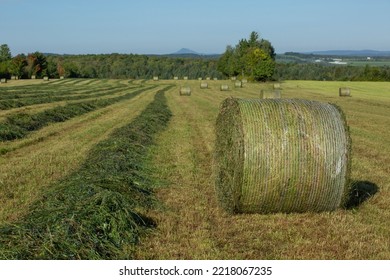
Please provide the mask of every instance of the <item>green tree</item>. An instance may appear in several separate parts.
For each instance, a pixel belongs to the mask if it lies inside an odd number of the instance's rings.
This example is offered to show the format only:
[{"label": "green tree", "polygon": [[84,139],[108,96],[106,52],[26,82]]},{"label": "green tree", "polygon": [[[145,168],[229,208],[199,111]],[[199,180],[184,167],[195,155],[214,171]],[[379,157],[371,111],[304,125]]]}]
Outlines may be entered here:
[{"label": "green tree", "polygon": [[47,68],[48,64],[46,58],[43,54],[39,52],[35,52],[35,53],[28,54],[27,58],[27,62],[26,71],[29,78],[33,75],[37,76],[37,79],[39,76],[39,78],[45,75],[47,75]]},{"label": "green tree", "polygon": [[9,66],[10,73],[15,76],[19,78],[23,76],[24,72],[24,69],[27,64],[26,56],[23,54],[19,54],[12,59]]},{"label": "green tree", "polygon": [[11,60],[11,58],[12,58],[10,49],[7,44],[3,44],[1,45],[0,46],[0,62],[3,62]]}]

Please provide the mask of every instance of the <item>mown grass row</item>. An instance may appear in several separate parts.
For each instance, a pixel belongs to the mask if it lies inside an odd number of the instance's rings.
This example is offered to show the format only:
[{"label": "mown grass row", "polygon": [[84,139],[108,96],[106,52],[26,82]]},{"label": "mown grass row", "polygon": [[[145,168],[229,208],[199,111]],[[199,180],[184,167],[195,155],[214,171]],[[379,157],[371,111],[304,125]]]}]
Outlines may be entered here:
[{"label": "mown grass row", "polygon": [[145,160],[150,146],[153,142],[154,136],[165,128],[171,116],[171,112],[167,106],[164,91],[159,91],[155,96],[154,101],[149,104],[144,111],[129,124],[114,131],[110,138],[99,143],[90,152],[84,164],[76,171],[57,184],[49,187],[40,200],[33,204],[28,214],[16,224],[0,226],[0,259],[113,259],[132,258],[131,251],[123,250],[123,248],[137,243],[139,235],[153,225],[152,221],[140,214],[139,209],[147,209],[153,205],[152,185],[153,181]]},{"label": "mown grass row", "polygon": [[64,106],[59,106],[34,114],[19,113],[8,116],[4,122],[0,124],[0,141],[8,141],[26,137],[30,132],[35,131],[51,123],[62,122],[77,116],[102,108],[120,101],[132,98],[141,93],[156,86],[150,86],[130,92],[121,96],[105,99],[99,99],[77,103],[68,104]]}]

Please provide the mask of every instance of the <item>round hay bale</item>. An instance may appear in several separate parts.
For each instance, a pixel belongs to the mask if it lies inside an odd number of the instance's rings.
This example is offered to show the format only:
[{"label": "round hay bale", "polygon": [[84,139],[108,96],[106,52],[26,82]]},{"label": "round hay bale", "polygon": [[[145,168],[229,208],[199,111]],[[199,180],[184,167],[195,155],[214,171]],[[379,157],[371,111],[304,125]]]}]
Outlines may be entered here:
[{"label": "round hay bale", "polygon": [[191,95],[191,88],[187,86],[183,86],[185,87],[181,87],[180,90],[180,95],[184,95],[189,96]]},{"label": "round hay bale", "polygon": [[44,76],[43,79],[45,81],[49,81],[49,77],[48,76]]},{"label": "round hay bale", "polygon": [[203,89],[207,89],[208,87],[208,83],[204,82],[203,81],[200,85],[200,88]]},{"label": "round hay bale", "polygon": [[244,99],[228,98],[222,103],[216,123],[215,162],[215,183],[218,199],[222,207],[231,213],[317,212],[334,210],[344,204],[348,194],[351,142],[344,114],[336,105],[314,101],[293,99]]},{"label": "round hay bale", "polygon": [[36,77],[37,76],[33,75],[32,74],[31,79],[36,79]]},{"label": "round hay bale", "polygon": [[159,79],[159,77],[158,76],[154,76],[153,79],[153,81],[158,81]]},{"label": "round hay bale", "polygon": [[221,85],[220,88],[221,91],[228,91],[229,90],[229,86],[225,84],[223,85]]},{"label": "round hay bale", "polygon": [[183,78],[184,80],[188,80],[188,76],[184,76]]},{"label": "round hay bale", "polygon": [[0,83],[7,83],[7,79],[6,78],[2,78],[0,81]]},{"label": "round hay bale", "polygon": [[246,79],[242,79],[242,83],[247,83],[249,81]]},{"label": "round hay bale", "polygon": [[237,78],[234,76],[232,77],[231,78],[232,81],[236,81]]},{"label": "round hay bale", "polygon": [[281,98],[281,91],[279,90],[261,90],[260,94],[260,98],[263,99],[277,99]]},{"label": "round hay bale", "polygon": [[210,77],[206,77],[206,80],[210,80]]},{"label": "round hay bale", "polygon": [[346,88],[339,88],[339,96],[342,97],[350,97],[351,95],[351,93],[350,88],[344,87]]},{"label": "round hay bale", "polygon": [[237,88],[241,88],[242,86],[242,82],[240,81],[235,81],[235,87]]},{"label": "round hay bale", "polygon": [[202,79],[202,77],[199,77],[198,80],[201,81]]},{"label": "round hay bale", "polygon": [[174,76],[174,80],[178,80],[178,76]]},{"label": "round hay bale", "polygon": [[273,83],[273,88],[276,89],[280,89],[281,87],[280,83],[275,83],[274,85]]}]

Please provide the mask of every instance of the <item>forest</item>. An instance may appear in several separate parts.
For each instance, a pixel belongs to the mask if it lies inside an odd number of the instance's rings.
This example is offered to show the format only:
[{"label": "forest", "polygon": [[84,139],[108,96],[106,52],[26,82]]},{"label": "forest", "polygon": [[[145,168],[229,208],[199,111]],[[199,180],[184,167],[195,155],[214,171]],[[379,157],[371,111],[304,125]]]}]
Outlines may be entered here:
[{"label": "forest", "polygon": [[[188,56],[122,54],[103,54],[69,55],[47,54],[37,52],[12,56],[8,46],[4,44],[0,46],[0,78],[7,78],[16,77],[21,79],[40,78],[46,76],[50,78],[58,78],[62,76],[66,78],[104,78],[149,79],[157,75],[160,79],[172,79],[176,77],[181,78],[186,76],[190,79],[204,78],[208,77],[221,79],[233,76],[244,77],[259,81],[276,80],[290,80],[367,81],[390,81],[390,66],[372,66],[366,65],[358,66],[289,62],[278,62],[277,55],[275,60],[272,46],[265,40],[256,41],[257,38],[251,43],[251,38],[247,41],[243,40],[234,48],[228,46],[226,52],[220,56],[202,56],[196,55]],[[247,56],[237,64],[239,68],[231,66],[226,67],[230,55],[244,43],[248,48]],[[265,55],[259,51],[255,51],[258,45],[264,44],[272,49]],[[253,63],[257,56],[266,57],[257,64]],[[254,43],[255,47],[249,45]],[[256,69],[260,69],[260,74]]]}]

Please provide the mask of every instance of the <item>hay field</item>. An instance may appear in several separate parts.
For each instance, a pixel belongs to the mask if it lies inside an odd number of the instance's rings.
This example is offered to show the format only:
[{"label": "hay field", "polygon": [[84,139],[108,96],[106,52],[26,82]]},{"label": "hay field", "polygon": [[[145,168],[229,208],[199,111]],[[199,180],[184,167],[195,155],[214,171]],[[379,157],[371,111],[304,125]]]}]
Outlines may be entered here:
[{"label": "hay field", "polygon": [[[390,129],[390,83],[288,81],[281,84],[282,98],[301,98],[335,103],[342,108],[346,115],[352,138],[352,179],[359,183],[348,208],[328,213],[276,214],[265,215],[255,214],[228,215],[218,205],[214,188],[213,169],[213,154],[215,135],[214,127],[220,104],[226,97],[260,97],[260,89],[272,89],[274,84],[259,84],[247,83],[241,88],[236,88],[233,81],[208,81],[208,89],[200,89],[200,81],[180,80],[163,81],[93,80],[50,80],[44,84],[36,80],[17,85],[15,81],[0,86],[0,97],[18,94],[22,97],[9,97],[10,100],[23,99],[23,94],[27,94],[28,105],[22,104],[0,111],[0,123],[5,123],[8,117],[18,114],[37,115],[58,106],[84,102],[88,104],[94,100],[117,98],[115,102],[107,103],[60,122],[50,122],[11,141],[0,141],[0,225],[16,223],[29,213],[29,207],[41,199],[45,192],[82,166],[88,157],[88,153],[99,143],[111,137],[114,130],[132,122],[152,101],[157,91],[175,85],[164,92],[172,116],[166,129],[159,133],[147,157],[153,179],[158,181],[153,187],[156,200],[151,207],[137,207],[137,211],[155,226],[142,232],[137,243],[125,243],[122,247],[123,254],[110,256],[110,258],[163,259],[390,259],[390,141],[388,137]],[[350,87],[352,97],[338,97],[339,87]],[[183,86],[191,86],[191,96],[180,96],[179,89]],[[230,84],[229,91],[219,91],[222,84]],[[9,256],[0,249],[0,259]],[[46,94],[40,102],[35,96]],[[73,97],[58,100],[58,95]],[[0,238],[4,236],[4,231],[0,231]],[[135,90],[140,92],[130,97]]]}]

